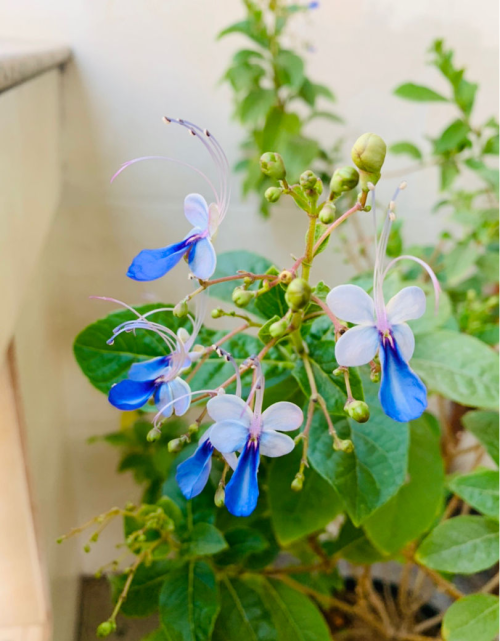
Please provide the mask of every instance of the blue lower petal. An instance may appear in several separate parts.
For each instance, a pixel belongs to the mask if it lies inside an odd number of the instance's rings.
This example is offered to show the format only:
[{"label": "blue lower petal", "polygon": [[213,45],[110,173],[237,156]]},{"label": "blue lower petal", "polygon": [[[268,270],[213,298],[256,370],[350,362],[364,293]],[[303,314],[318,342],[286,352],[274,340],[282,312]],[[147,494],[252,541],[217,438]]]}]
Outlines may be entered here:
[{"label": "blue lower petal", "polygon": [[148,400],[153,393],[155,388],[155,381],[134,381],[126,379],[113,386],[109,392],[108,399],[112,405],[121,410],[135,410],[141,408]]},{"label": "blue lower petal", "polygon": [[208,480],[211,468],[211,459],[214,448],[209,439],[207,439],[199,446],[193,456],[184,461],[177,467],[176,476],[176,480],[185,498],[189,500],[200,494],[203,490]]},{"label": "blue lower petal", "polygon": [[257,504],[259,493],[257,474],[260,459],[258,442],[248,440],[240,456],[235,470],[226,488],[225,499],[226,506],[230,513],[236,516],[249,516],[254,510]]},{"label": "blue lower petal", "polygon": [[167,355],[150,360],[133,364],[130,369],[128,374],[129,380],[140,381],[150,381],[154,380],[163,373],[168,366],[171,359],[170,355]]},{"label": "blue lower petal", "polygon": [[127,272],[127,276],[138,281],[149,281],[157,279],[163,276],[175,266],[187,252],[194,241],[190,235],[187,238],[180,242],[167,247],[153,250],[143,250],[135,257]]},{"label": "blue lower petal", "polygon": [[427,392],[424,384],[412,370],[402,356],[395,339],[393,347],[388,340],[381,344],[379,353],[382,369],[382,376],[379,397],[384,412],[391,418],[400,422],[405,422],[413,420],[421,416],[427,406]]}]

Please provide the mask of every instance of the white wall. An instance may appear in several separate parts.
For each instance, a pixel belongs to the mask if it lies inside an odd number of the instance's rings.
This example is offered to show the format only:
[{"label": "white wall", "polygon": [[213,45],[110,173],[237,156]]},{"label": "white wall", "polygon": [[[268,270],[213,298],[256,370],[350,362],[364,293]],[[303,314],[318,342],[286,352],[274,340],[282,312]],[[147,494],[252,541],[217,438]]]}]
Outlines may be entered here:
[{"label": "white wall", "polygon": [[[242,131],[230,118],[232,110],[229,89],[217,85],[231,53],[244,42],[237,35],[215,43],[215,33],[242,15],[239,0],[107,0],[53,0],[41,3],[34,0],[0,0],[0,36],[62,41],[73,47],[74,59],[65,73],[65,193],[55,230],[45,251],[55,292],[51,302],[59,325],[58,344],[65,372],[66,388],[60,391],[67,415],[66,425],[71,441],[71,464],[78,495],[79,521],[134,496],[133,484],[113,474],[114,457],[104,445],[86,446],[86,437],[115,428],[119,416],[82,377],[72,359],[71,342],[76,333],[88,323],[109,311],[106,305],[86,299],[91,294],[106,294],[137,303],[153,296],[176,301],[187,288],[186,270],[182,267],[159,283],[141,284],[126,280],[125,273],[130,260],[141,248],[167,244],[187,231],[181,207],[185,193],[204,188],[198,179],[186,170],[164,164],[135,166],[110,187],[109,178],[124,160],[147,154],[169,154],[190,161],[210,172],[209,162],[192,138],[161,123],[162,114],[185,117],[209,128],[221,141],[232,164],[237,160]],[[434,68],[424,66],[425,50],[434,38],[443,36],[458,50],[457,61],[469,65],[471,77],[480,82],[477,114],[480,121],[497,110],[498,86],[497,0],[419,0],[357,0],[349,2],[323,0],[321,8],[295,24],[297,37],[315,42],[316,52],[307,55],[313,78],[333,87],[339,99],[337,109],[349,123],[343,134],[350,142],[367,129],[381,134],[388,142],[435,133],[450,116],[447,106],[408,103],[391,96],[391,90],[403,81],[411,80],[447,90]],[[304,224],[298,211],[283,208],[267,223],[258,218],[254,201],[240,201],[238,181],[233,179],[234,202],[217,242],[219,249],[255,248],[285,265],[291,252],[300,253]],[[430,171],[412,176],[398,212],[407,220],[407,234],[416,241],[432,240],[437,232],[428,210],[436,198],[437,177]],[[332,285],[340,282],[346,268],[328,251],[322,255],[317,273]],[[112,551],[111,547],[85,558],[84,568],[94,568]],[[324,136],[331,141],[341,130],[325,123]],[[390,181],[380,191],[388,196],[395,184]],[[398,166],[391,159],[388,169]]]}]

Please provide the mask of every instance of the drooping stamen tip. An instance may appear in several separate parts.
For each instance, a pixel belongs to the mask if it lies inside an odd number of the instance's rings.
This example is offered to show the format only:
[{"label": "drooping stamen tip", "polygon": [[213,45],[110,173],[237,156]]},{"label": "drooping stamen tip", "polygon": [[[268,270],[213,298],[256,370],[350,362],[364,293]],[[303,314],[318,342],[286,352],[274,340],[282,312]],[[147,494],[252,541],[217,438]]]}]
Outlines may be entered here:
[{"label": "drooping stamen tip", "polygon": [[390,211],[389,214],[389,220],[390,218],[391,222],[394,222],[396,220],[396,216],[394,212],[392,211]]},{"label": "drooping stamen tip", "polygon": [[394,200],[391,200],[389,204],[389,210],[392,212],[396,211],[395,210],[396,204]]},{"label": "drooping stamen tip", "polygon": [[399,185],[399,189],[402,190],[406,189],[406,188],[408,185],[406,181],[404,181]]},{"label": "drooping stamen tip", "polygon": [[368,182],[367,185],[367,186],[370,191],[374,191],[375,190],[375,186],[372,182]]},{"label": "drooping stamen tip", "polygon": [[166,116],[164,116],[163,115],[162,120],[165,124],[171,124],[172,120]]},{"label": "drooping stamen tip", "polygon": [[209,129],[204,129],[204,134],[208,137],[212,136],[211,135],[209,131],[207,130]]},{"label": "drooping stamen tip", "polygon": [[190,129],[188,129],[189,134],[193,136],[194,137],[196,136],[196,132],[194,130]]}]

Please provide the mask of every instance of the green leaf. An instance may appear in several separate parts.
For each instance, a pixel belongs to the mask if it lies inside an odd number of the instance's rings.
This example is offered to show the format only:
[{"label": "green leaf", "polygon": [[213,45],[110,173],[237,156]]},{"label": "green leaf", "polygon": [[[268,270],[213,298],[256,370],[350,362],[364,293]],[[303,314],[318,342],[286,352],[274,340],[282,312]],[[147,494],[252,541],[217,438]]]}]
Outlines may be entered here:
[{"label": "green leaf", "polygon": [[190,561],[170,573],[168,581],[164,584],[160,594],[160,619],[164,633],[169,641],[208,641],[211,637],[212,632],[219,609],[219,597],[214,573],[208,564],[202,561]]},{"label": "green leaf", "polygon": [[[449,320],[452,314],[452,304],[449,296],[446,292],[441,291],[439,297],[439,305],[437,314],[435,308],[435,299],[434,288],[426,284],[418,283],[422,288],[426,295],[426,310],[423,316],[418,319],[412,320],[408,323],[415,335],[427,334],[444,326]],[[409,282],[404,282],[405,286],[411,285]]]},{"label": "green leaf", "polygon": [[405,141],[400,141],[402,142],[395,143],[389,146],[389,151],[396,155],[400,155],[402,154],[407,155],[414,159],[418,160],[422,160],[422,154],[418,147],[412,143]]},{"label": "green leaf", "polygon": [[331,637],[324,619],[319,610],[309,598],[300,592],[277,580],[264,579],[258,584],[261,597],[270,612],[274,626],[278,633],[278,641],[330,641]]},{"label": "green leaf", "polygon": [[[144,617],[149,616],[158,611],[158,600],[161,589],[174,565],[172,561],[166,560],[154,561],[148,566],[141,564],[137,570],[132,581],[127,597],[122,606],[121,611],[124,615],[132,617]],[[118,575],[109,575],[108,579],[111,585],[113,602],[116,602],[128,578],[128,574],[122,574]]]},{"label": "green leaf", "polygon": [[490,168],[482,161],[470,158],[465,161],[465,165],[474,171],[498,193],[499,187],[499,173],[498,169]]},{"label": "green leaf", "polygon": [[250,92],[239,106],[238,111],[239,118],[243,124],[250,124],[254,125],[263,119],[273,105],[276,99],[276,94],[274,90],[270,89],[264,89],[260,88]]},{"label": "green leaf", "polygon": [[470,132],[470,126],[462,120],[457,119],[443,131],[441,135],[435,142],[435,146],[434,150],[436,154],[441,154],[456,150],[461,151],[461,150],[465,144],[469,143],[468,136]]},{"label": "green leaf", "polygon": [[228,565],[240,563],[252,554],[258,554],[269,548],[269,543],[262,533],[256,529],[249,527],[242,526],[228,529],[224,534],[229,547],[229,549],[218,555],[216,560],[218,565]]},{"label": "green leaf", "polygon": [[498,520],[499,510],[499,472],[491,470],[477,470],[469,474],[456,476],[450,481],[449,486],[450,490],[461,498],[472,507],[483,514]]},{"label": "green leaf", "polygon": [[272,622],[270,614],[258,590],[254,589],[255,583],[259,579],[231,579],[226,576],[221,580],[221,610],[217,619],[212,639],[216,641],[267,641],[278,641],[278,633]]},{"label": "green leaf", "polygon": [[[93,323],[83,330],[75,339],[74,348],[75,357],[83,372],[94,386],[102,392],[107,394],[112,385],[124,378],[133,363],[146,360],[166,354],[165,344],[157,334],[148,331],[124,332],[117,337],[112,345],[108,345],[106,341],[111,338],[113,329],[124,322],[138,317],[131,312],[126,310],[113,313],[104,318]],[[162,324],[175,331],[189,322],[182,319],[178,319],[168,312],[161,312],[152,316],[153,320]],[[139,313],[143,314],[154,309],[158,309],[166,305],[156,303],[135,308]]]},{"label": "green leaf", "polygon": [[213,555],[227,548],[228,545],[222,533],[215,527],[208,523],[199,523],[194,526],[189,535],[189,540],[183,545],[182,552],[184,556],[196,556]]},{"label": "green leaf", "polygon": [[388,558],[375,548],[361,528],[356,528],[350,520],[347,518],[342,527],[338,537],[335,541],[328,541],[324,543],[325,550],[329,556],[338,556],[350,563],[366,565],[386,560]]},{"label": "green leaf", "polygon": [[477,244],[470,241],[470,238],[457,244],[445,257],[443,263],[444,272],[447,286],[451,288],[457,285],[470,275],[471,271],[480,255],[480,250]]},{"label": "green leaf", "polygon": [[335,488],[343,501],[354,524],[358,525],[367,519],[374,511],[385,503],[397,492],[404,482],[407,469],[407,457],[409,444],[408,425],[396,422],[386,416],[380,407],[377,396],[378,386],[363,378],[366,400],[370,407],[371,416],[368,422],[360,424],[338,417],[333,416],[333,421],[341,438],[350,438],[354,445],[354,453],[334,452],[331,436],[328,432],[326,423],[320,412],[316,411],[311,428],[308,457],[313,468]]},{"label": "green leaf", "polygon": [[161,628],[157,628],[159,629],[155,630],[147,635],[147,636],[142,638],[141,641],[168,641],[168,640],[163,631]]},{"label": "green leaf", "polygon": [[336,123],[343,124],[345,122],[343,118],[337,114],[332,112],[326,111],[314,111],[306,118],[306,122],[311,122],[312,120],[319,119],[329,120]]},{"label": "green leaf", "polygon": [[478,86],[477,84],[468,82],[468,81],[462,78],[455,89],[455,100],[457,104],[466,116],[470,116],[473,107]]},{"label": "green leaf", "polygon": [[317,141],[300,135],[289,137],[284,143],[281,151],[287,170],[287,178],[290,176],[289,182],[295,181],[304,170],[317,158],[319,150],[319,145]]},{"label": "green leaf", "polygon": [[278,79],[281,84],[290,86],[292,89],[297,90],[301,87],[304,79],[304,62],[298,55],[288,50],[282,50],[277,54],[275,61]]},{"label": "green leaf", "polygon": [[452,518],[441,523],[426,537],[417,550],[416,557],[418,562],[430,568],[443,572],[465,574],[472,574],[489,568],[499,560],[499,539],[498,522],[479,516],[464,515]]},{"label": "green leaf", "polygon": [[273,461],[268,478],[269,498],[272,522],[277,539],[284,546],[315,532],[321,530],[342,511],[342,504],[335,490],[315,470],[306,470],[303,490],[295,493],[291,488],[291,484],[299,468],[302,451],[302,447],[296,447],[294,451],[286,457],[282,457]]},{"label": "green leaf", "polygon": [[265,28],[262,24],[252,20],[244,20],[233,24],[220,32],[217,37],[219,39],[231,34],[238,33],[245,35],[265,48],[268,46],[268,36]]},{"label": "green leaf", "polygon": [[496,156],[498,156],[500,150],[499,145],[499,135],[497,134],[488,139],[485,144],[482,151],[483,154],[490,154]]},{"label": "green leaf", "polygon": [[441,175],[440,190],[444,191],[450,188],[457,177],[459,176],[460,172],[458,166],[454,160],[448,160],[441,164]]},{"label": "green leaf", "polygon": [[394,94],[402,98],[409,100],[423,102],[433,101],[448,102],[448,99],[431,89],[424,86],[411,83],[404,83],[394,90]]},{"label": "green leaf", "polygon": [[276,322],[280,320],[280,316],[276,315],[272,317],[259,329],[258,334],[259,337],[264,344],[266,344],[273,338],[269,332],[270,327]]},{"label": "green leaf", "polygon": [[231,84],[233,88],[236,92],[250,92],[259,86],[259,81],[265,74],[265,70],[259,64],[249,63],[248,62],[232,66],[226,72],[225,77]]},{"label": "green leaf", "polygon": [[[321,237],[327,228],[327,226],[318,221],[315,226],[314,243],[316,243]],[[316,256],[323,252],[327,247],[331,237],[329,234],[314,253],[314,256]],[[307,238],[307,233],[306,236]]]},{"label": "green leaf", "polygon": [[498,412],[477,410],[466,413],[462,418],[462,422],[466,429],[472,433],[480,442],[497,465],[499,465],[499,417]]},{"label": "green leaf", "polygon": [[[334,378],[331,374],[327,374],[325,370],[312,358],[309,358],[319,394],[324,398],[330,413],[338,415],[344,414],[343,408],[346,402],[346,395],[339,385],[339,380]],[[306,397],[310,397],[312,393],[309,382],[306,369],[302,360],[298,360],[292,372],[293,377],[297,380]],[[326,350],[329,346],[325,344],[324,347]]]},{"label": "green leaf", "polygon": [[440,451],[440,435],[438,427],[430,415],[424,415],[419,419],[410,423],[410,442],[407,479],[396,495],[374,513],[364,524],[364,528],[371,541],[385,554],[394,554],[410,542],[418,538],[432,526],[441,508],[444,491],[444,469]]},{"label": "green leaf", "polygon": [[474,337],[445,330],[422,336],[417,341],[412,363],[413,368],[431,390],[466,406],[475,406],[487,409],[496,409],[498,405],[498,355],[484,343]]},{"label": "green leaf", "polygon": [[499,600],[497,596],[489,594],[471,594],[453,603],[445,614],[442,626],[442,634],[444,641],[493,641],[498,633],[499,605]]}]

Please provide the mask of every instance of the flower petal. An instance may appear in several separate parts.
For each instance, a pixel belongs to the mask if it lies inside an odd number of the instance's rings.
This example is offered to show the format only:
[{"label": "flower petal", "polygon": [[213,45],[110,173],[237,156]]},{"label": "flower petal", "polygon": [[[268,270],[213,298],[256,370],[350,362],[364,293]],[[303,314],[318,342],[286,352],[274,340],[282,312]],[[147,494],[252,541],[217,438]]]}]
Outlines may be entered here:
[{"label": "flower petal", "polygon": [[209,223],[208,228],[210,237],[214,238],[217,232],[220,221],[220,212],[219,208],[215,203],[211,203],[209,207]]},{"label": "flower petal", "polygon": [[175,413],[177,416],[181,416],[185,414],[189,408],[191,403],[191,390],[188,383],[179,377],[177,377],[170,382],[170,388],[174,402],[173,404]]},{"label": "flower petal", "polygon": [[121,410],[133,410],[138,409],[144,405],[153,393],[156,384],[152,381],[139,382],[126,379],[112,386],[108,395],[108,399],[111,404]]},{"label": "flower petal", "polygon": [[270,457],[277,457],[285,455],[289,453],[293,450],[295,445],[294,440],[290,437],[288,435],[273,431],[266,431],[261,434],[260,441],[260,448],[261,454]]},{"label": "flower petal", "polygon": [[353,323],[360,324],[374,324],[375,309],[373,299],[359,286],[349,284],[336,287],[331,290],[326,299],[326,303],[333,313],[342,320]]},{"label": "flower petal", "polygon": [[239,458],[236,469],[226,487],[225,500],[226,507],[230,513],[236,516],[249,516],[254,510],[257,504],[259,493],[257,474],[260,460],[258,442],[249,440]]},{"label": "flower petal", "polygon": [[200,194],[192,193],[185,197],[184,204],[184,213],[188,221],[194,226],[204,230],[208,228],[209,218],[209,209],[206,200]]},{"label": "flower petal", "polygon": [[390,325],[398,324],[410,320],[419,318],[425,313],[426,305],[426,299],[425,294],[421,288],[416,286],[411,286],[404,288],[393,297],[389,301],[386,307],[387,318]]},{"label": "flower petal", "polygon": [[405,422],[413,420],[421,416],[427,406],[427,394],[425,386],[419,378],[411,369],[402,356],[397,343],[392,346],[388,340],[380,349],[380,358],[382,369],[382,376],[379,397],[382,407],[387,416],[399,422]]},{"label": "flower petal", "polygon": [[211,428],[210,439],[215,448],[224,454],[236,451],[242,449],[249,436],[248,428],[242,423],[236,420],[228,419],[223,421],[215,423]]},{"label": "flower petal", "polygon": [[264,431],[272,430],[285,431],[292,431],[300,427],[303,421],[303,412],[298,406],[291,402],[283,401],[274,404],[267,408],[262,415],[262,425]]},{"label": "flower petal", "polygon": [[149,250],[150,249],[143,250],[134,258],[127,272],[128,277],[137,281],[150,281],[160,278],[173,268],[181,259],[183,255],[187,252],[192,244],[191,235],[189,237],[180,242],[164,248]]},{"label": "flower petal", "polygon": [[236,420],[244,425],[248,428],[253,418],[253,414],[247,403],[238,396],[230,394],[221,394],[209,400],[207,404],[207,410],[210,417],[216,422],[224,421],[229,419]]},{"label": "flower petal", "polygon": [[408,362],[411,358],[413,354],[415,346],[415,340],[412,329],[405,323],[400,323],[392,327],[392,334],[398,346],[400,352],[404,360]]},{"label": "flower petal", "polygon": [[149,381],[154,380],[159,376],[164,373],[164,371],[169,365],[170,359],[170,355],[155,358],[147,361],[135,363],[131,366],[128,375],[128,379],[136,381]]},{"label": "flower petal", "polygon": [[360,325],[350,329],[343,334],[336,343],[335,352],[336,359],[339,365],[348,367],[364,365],[373,359],[378,349],[380,340],[378,330],[373,326]]},{"label": "flower petal", "polygon": [[198,495],[202,492],[208,480],[211,468],[211,459],[214,447],[208,439],[199,445],[194,455],[189,458],[178,465],[176,473],[176,480],[185,498],[189,500]]},{"label": "flower petal", "polygon": [[172,401],[173,399],[171,386],[171,382],[164,382],[157,387],[155,394],[154,400],[157,407],[159,411],[161,411],[162,415],[168,418],[173,414],[174,408]]},{"label": "flower petal", "polygon": [[230,466],[233,471],[236,469],[238,458],[235,453],[226,453],[222,455],[224,456],[223,457],[229,466]]},{"label": "flower petal", "polygon": [[195,243],[189,253],[188,263],[191,270],[195,277],[201,280],[205,280],[211,277],[215,271],[216,263],[216,255],[215,250],[211,242],[208,238],[202,238]]}]

